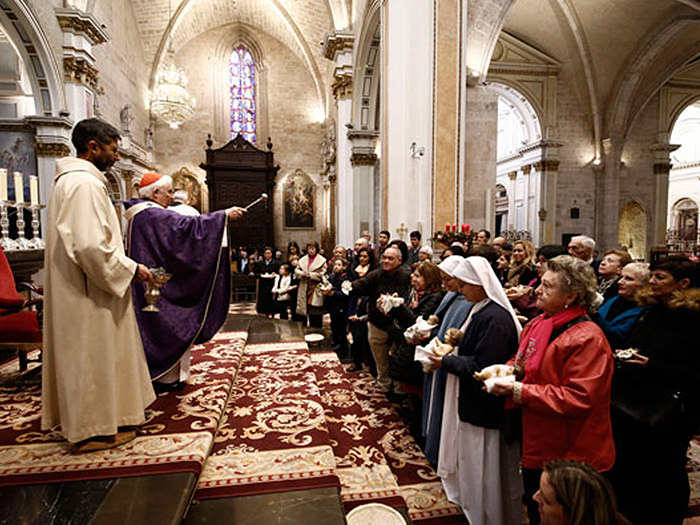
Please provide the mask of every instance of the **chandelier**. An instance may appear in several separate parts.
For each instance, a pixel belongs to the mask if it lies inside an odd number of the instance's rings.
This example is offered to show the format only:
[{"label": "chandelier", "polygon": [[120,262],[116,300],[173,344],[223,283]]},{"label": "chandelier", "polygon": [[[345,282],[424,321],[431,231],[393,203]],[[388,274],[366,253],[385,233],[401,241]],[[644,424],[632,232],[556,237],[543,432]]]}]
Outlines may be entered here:
[{"label": "chandelier", "polygon": [[171,128],[176,129],[193,115],[195,110],[195,100],[187,91],[187,79],[182,69],[175,66],[174,62],[171,61],[159,68],[151,100],[151,113],[168,123]]}]

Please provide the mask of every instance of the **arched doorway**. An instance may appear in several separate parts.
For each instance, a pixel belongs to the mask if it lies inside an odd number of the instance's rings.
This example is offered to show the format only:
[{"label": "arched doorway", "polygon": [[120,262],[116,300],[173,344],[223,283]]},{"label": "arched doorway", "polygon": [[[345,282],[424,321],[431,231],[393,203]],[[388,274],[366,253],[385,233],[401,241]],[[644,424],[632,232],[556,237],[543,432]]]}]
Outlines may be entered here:
[{"label": "arched doorway", "polygon": [[634,260],[645,260],[647,255],[648,215],[644,206],[635,200],[626,203],[621,209],[619,213],[619,219],[618,242],[620,246],[627,248]]}]

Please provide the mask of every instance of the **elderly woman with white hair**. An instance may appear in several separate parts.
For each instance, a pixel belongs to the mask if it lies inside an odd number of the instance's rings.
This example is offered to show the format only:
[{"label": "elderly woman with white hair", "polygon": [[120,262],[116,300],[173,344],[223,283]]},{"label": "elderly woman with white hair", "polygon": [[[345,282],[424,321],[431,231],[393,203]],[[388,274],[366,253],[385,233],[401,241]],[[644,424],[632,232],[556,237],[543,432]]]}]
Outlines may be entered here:
[{"label": "elderly woman with white hair", "polygon": [[[424,375],[423,392],[422,433],[425,439],[424,450],[426,456],[433,465],[437,465],[441,431],[446,373],[441,369],[437,369]],[[436,335],[440,341],[444,341],[446,333],[449,328],[460,328],[466,320],[472,305],[460,292],[460,281],[454,277],[454,271],[465,258],[453,254],[439,264],[443,287],[447,292],[438,306],[435,313],[439,320],[439,324]]]},{"label": "elderly woman with white hair", "polygon": [[650,281],[649,263],[633,262],[623,267],[618,283],[618,294],[607,300],[598,310],[597,313],[592,315],[592,319],[601,327],[613,349],[626,349],[629,345],[629,336],[636,321],[645,308],[639,305],[635,299],[636,293]]},{"label": "elderly woman with white hair", "polygon": [[516,351],[520,327],[515,314],[491,266],[484,257],[473,256],[465,259],[454,269],[454,277],[460,282],[460,291],[473,305],[462,328],[463,337],[455,354],[431,358],[434,364],[448,374],[446,386],[438,467],[438,471],[449,500],[459,504],[472,525],[522,523],[522,482],[519,472],[519,448],[517,443],[507,444],[501,431],[504,414],[504,402],[502,398],[491,396],[482,390],[483,384],[475,378],[474,374],[491,365],[506,362]]}]

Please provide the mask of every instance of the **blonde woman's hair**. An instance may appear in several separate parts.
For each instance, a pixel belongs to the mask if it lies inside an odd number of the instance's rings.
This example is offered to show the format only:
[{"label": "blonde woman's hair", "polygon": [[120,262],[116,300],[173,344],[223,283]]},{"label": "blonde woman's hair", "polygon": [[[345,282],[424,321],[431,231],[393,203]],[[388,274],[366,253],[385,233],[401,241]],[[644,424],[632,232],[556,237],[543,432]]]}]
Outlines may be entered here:
[{"label": "blonde woman's hair", "polygon": [[[521,265],[534,267],[537,261],[536,256],[536,250],[532,242],[522,239],[514,242],[512,246],[515,248],[518,244],[522,245],[526,252],[526,256]],[[510,261],[511,267],[516,265],[512,253]]]}]

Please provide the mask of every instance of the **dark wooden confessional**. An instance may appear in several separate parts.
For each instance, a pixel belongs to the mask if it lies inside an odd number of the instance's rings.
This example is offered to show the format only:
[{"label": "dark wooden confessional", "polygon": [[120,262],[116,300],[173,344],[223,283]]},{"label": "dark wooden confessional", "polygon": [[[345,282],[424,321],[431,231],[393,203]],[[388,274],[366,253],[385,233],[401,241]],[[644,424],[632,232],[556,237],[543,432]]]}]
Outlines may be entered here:
[{"label": "dark wooden confessional", "polygon": [[267,152],[246,141],[240,134],[221,148],[213,149],[211,135],[207,138],[206,162],[199,166],[206,171],[206,182],[209,193],[209,210],[213,211],[230,207],[235,205],[245,207],[266,192],[269,201],[253,206],[242,220],[229,222],[230,247],[246,246],[250,254],[255,247],[261,250],[266,246],[274,246],[273,209],[273,200],[274,180],[279,167],[274,165],[274,155],[271,142],[268,137]]}]

